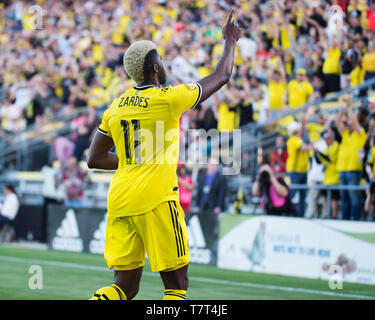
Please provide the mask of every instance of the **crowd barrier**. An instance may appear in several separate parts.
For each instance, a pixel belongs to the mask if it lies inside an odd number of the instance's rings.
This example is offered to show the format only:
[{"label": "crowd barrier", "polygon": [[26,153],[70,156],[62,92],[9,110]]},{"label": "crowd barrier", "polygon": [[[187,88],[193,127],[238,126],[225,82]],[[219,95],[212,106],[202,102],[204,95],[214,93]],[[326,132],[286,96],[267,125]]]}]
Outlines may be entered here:
[{"label": "crowd barrier", "polygon": [[[331,203],[332,195],[332,191],[337,190],[340,192],[343,191],[352,191],[365,192],[369,187],[369,185],[334,185],[314,184],[291,184],[290,187],[291,190],[304,190],[308,192],[311,188],[312,191],[313,189],[323,191],[324,189],[327,193],[327,203],[329,204],[327,207],[327,217],[330,218],[332,217],[331,210],[332,212]],[[339,213],[339,216],[341,216],[341,213]]]},{"label": "crowd barrier", "polygon": [[[205,213],[186,213],[191,259],[192,263],[205,264],[227,269],[258,272],[321,279],[329,279],[335,271],[342,275],[344,281],[371,284],[375,284],[375,224],[370,222],[311,219],[257,215],[240,215]],[[50,248],[54,250],[60,250],[103,254],[105,241],[106,219],[106,211],[102,209],[80,208],[70,208],[51,204],[48,208],[47,231],[47,241]]]}]

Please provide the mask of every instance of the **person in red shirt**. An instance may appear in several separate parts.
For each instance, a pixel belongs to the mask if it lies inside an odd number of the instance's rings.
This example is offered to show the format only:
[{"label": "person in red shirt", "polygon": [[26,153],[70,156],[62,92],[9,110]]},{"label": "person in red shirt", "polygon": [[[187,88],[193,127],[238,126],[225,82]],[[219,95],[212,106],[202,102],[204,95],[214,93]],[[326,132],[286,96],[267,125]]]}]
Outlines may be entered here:
[{"label": "person in red shirt", "polygon": [[346,13],[348,5],[350,0],[339,0],[337,1],[337,5],[339,5],[341,7],[342,11]]},{"label": "person in red shirt", "polygon": [[58,177],[59,183],[63,185],[65,190],[65,204],[68,206],[75,206],[80,207],[85,205],[84,198],[84,191],[87,186],[88,182],[88,177],[86,173],[79,167],[77,160],[74,156],[71,156],[66,162],[63,166],[60,172]]},{"label": "person in red shirt", "polygon": [[190,207],[192,199],[192,191],[194,187],[194,184],[192,178],[186,174],[186,168],[184,164],[185,163],[180,162],[178,165],[177,172],[178,183],[179,193],[180,204],[183,209],[185,212],[190,211]]},{"label": "person in red shirt", "polygon": [[368,24],[368,29],[372,31],[373,30],[375,29],[375,3],[371,3],[371,6],[367,7],[366,9]]},{"label": "person in red shirt", "polygon": [[276,147],[275,149],[271,151],[269,158],[270,163],[272,168],[272,171],[276,174],[280,174],[285,173],[286,169],[286,162],[288,157],[288,153],[285,144],[284,137],[280,136],[276,138]]}]

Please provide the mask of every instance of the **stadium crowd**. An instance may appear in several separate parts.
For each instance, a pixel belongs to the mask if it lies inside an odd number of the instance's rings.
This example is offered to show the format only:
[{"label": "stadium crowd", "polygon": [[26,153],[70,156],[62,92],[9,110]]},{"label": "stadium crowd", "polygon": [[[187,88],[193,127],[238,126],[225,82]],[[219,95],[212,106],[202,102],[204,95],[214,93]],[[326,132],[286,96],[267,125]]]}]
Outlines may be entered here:
[{"label": "stadium crowd", "polygon": [[[55,157],[63,164],[73,155],[78,161],[82,160],[103,111],[114,98],[133,85],[123,68],[123,52],[133,41],[140,39],[150,39],[155,42],[168,68],[168,84],[196,81],[213,70],[223,49],[220,28],[229,8],[235,8],[237,21],[244,30],[235,53],[235,66],[231,83],[216,95],[194,110],[187,111],[181,119],[181,132],[186,135],[188,129],[212,129],[232,131],[250,123],[263,124],[277,118],[288,131],[285,142],[281,136],[269,158],[273,173],[280,175],[288,174],[292,183],[306,184],[310,172],[310,183],[359,185],[362,177],[373,180],[375,171],[371,170],[375,155],[373,148],[375,98],[369,96],[368,103],[357,111],[356,122],[346,101],[333,117],[321,114],[311,107],[306,117],[298,118],[284,117],[285,113],[306,103],[324,97],[329,93],[355,86],[375,76],[375,2],[362,0],[312,1],[301,0],[249,1],[237,0],[201,1],[153,0],[65,1],[38,0],[43,13],[42,27],[35,28],[35,12],[30,12],[30,3],[26,1],[3,1],[0,5],[0,87],[3,99],[0,104],[1,130],[5,136],[24,131],[29,128],[36,130],[54,120],[78,113],[71,123],[72,134],[67,137],[56,136],[53,142]],[[357,207],[363,204],[360,191],[341,191],[341,203],[344,218],[359,219]],[[318,193],[309,189],[305,208],[306,191],[300,190],[297,215],[315,216]],[[356,140],[355,166],[343,167],[345,161],[331,159],[332,148],[340,155],[346,142]],[[338,177],[325,177],[334,160],[339,164]],[[337,218],[337,202],[340,192],[336,190],[332,196],[332,216]],[[323,171],[319,180],[314,172],[315,164]],[[355,134],[348,132],[342,123],[353,125]],[[367,200],[366,211],[373,211],[372,200]],[[185,149],[200,148],[194,141]],[[308,139],[301,140],[304,132]],[[341,172],[357,172],[346,175]],[[326,209],[328,200],[324,195]],[[321,140],[323,146],[316,145]]]}]

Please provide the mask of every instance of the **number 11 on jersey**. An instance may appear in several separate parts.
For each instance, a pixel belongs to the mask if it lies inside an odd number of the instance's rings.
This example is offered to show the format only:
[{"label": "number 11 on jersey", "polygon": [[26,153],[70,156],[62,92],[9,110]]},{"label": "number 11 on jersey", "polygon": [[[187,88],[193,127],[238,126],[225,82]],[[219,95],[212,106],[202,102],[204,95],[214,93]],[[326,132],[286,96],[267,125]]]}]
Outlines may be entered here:
[{"label": "number 11 on jersey", "polygon": [[[124,135],[124,140],[126,160],[126,164],[130,165],[133,164],[133,153],[134,155],[134,164],[141,164],[141,150],[140,145],[141,141],[140,120],[130,120],[132,121],[125,120],[121,120],[121,125],[123,129]],[[132,125],[133,129],[133,148],[131,148],[132,143],[131,142],[130,129]]]}]

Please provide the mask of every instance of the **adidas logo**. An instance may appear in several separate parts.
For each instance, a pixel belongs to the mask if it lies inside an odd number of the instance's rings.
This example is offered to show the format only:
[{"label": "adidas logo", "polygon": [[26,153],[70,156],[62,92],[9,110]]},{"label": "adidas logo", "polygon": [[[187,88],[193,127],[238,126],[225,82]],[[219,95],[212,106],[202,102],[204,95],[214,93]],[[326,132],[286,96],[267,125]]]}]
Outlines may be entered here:
[{"label": "adidas logo", "polygon": [[194,215],[189,221],[187,227],[189,243],[190,256],[191,262],[205,264],[209,264],[211,260],[211,253],[210,249],[206,248],[206,243],[204,235],[198,216]]},{"label": "adidas logo", "polygon": [[189,239],[189,247],[192,247],[203,248],[206,246],[206,242],[204,236],[202,228],[197,215],[195,215],[189,220],[189,224],[187,227]]},{"label": "adidas logo", "polygon": [[89,246],[89,250],[91,253],[102,254],[104,253],[105,243],[106,232],[107,220],[107,214],[106,212],[103,219],[100,223],[98,229],[94,232],[93,239],[90,241]]},{"label": "adidas logo", "polygon": [[65,217],[62,221],[60,226],[56,232],[56,236],[52,240],[52,248],[56,250],[72,251],[77,252],[83,252],[83,241],[80,237],[78,226],[75,213],[73,209],[69,209],[66,213]]}]

